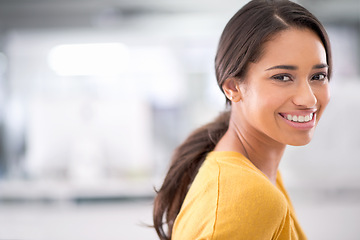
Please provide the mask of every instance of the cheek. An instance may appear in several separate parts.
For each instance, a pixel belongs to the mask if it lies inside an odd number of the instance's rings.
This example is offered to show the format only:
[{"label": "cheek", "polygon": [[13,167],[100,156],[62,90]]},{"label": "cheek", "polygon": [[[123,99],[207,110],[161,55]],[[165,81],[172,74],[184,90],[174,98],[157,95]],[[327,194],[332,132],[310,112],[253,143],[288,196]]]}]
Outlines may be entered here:
[{"label": "cheek", "polygon": [[318,100],[320,104],[321,109],[322,108],[325,108],[329,102],[330,100],[330,91],[328,85],[327,83],[327,85],[323,87],[323,88],[319,90],[318,95]]},{"label": "cheek", "polygon": [[317,99],[319,104],[320,110],[319,118],[321,115],[324,111],[330,100],[330,91],[328,85],[327,85],[317,91]]},{"label": "cheek", "polygon": [[270,89],[263,89],[265,90],[258,91],[258,93],[250,98],[250,103],[249,101],[250,106],[249,108],[253,117],[253,121],[256,122],[262,122],[267,125],[272,121],[268,121],[273,118],[273,116],[277,114],[277,111],[279,107],[283,105],[284,101],[284,94],[279,93],[279,91],[273,91]]},{"label": "cheek", "polygon": [[265,89],[267,90],[263,91],[259,97],[259,101],[258,104],[262,106],[264,112],[273,112],[285,103],[287,98],[287,94],[286,90],[285,92],[278,89]]}]

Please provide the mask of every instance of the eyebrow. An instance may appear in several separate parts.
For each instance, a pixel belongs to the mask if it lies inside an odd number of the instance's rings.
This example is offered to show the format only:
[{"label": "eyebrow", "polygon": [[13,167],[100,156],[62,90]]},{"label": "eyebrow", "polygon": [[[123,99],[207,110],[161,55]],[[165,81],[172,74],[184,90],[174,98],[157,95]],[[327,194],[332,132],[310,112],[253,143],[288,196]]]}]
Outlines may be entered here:
[{"label": "eyebrow", "polygon": [[276,65],[278,66],[274,66],[270,68],[266,69],[266,71],[275,69],[279,69],[292,70],[297,70],[298,68],[298,67],[291,65]]},{"label": "eyebrow", "polygon": [[329,67],[328,64],[321,63],[323,64],[318,64],[313,66],[313,69],[329,68],[327,67]]},{"label": "eyebrow", "polygon": [[[292,70],[297,70],[298,68],[297,66],[291,65],[279,65],[266,69],[266,71],[267,71],[275,69],[279,69]],[[321,64],[314,65],[312,69],[317,69],[326,68],[330,67],[326,64],[323,63]]]}]

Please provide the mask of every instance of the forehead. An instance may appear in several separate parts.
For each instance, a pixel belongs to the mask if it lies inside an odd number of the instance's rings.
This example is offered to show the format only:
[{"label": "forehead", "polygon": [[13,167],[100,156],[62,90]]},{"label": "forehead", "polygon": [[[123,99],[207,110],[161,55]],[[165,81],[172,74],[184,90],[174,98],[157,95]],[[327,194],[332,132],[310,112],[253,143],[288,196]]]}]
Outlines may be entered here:
[{"label": "forehead", "polygon": [[270,40],[265,43],[264,48],[263,54],[258,63],[269,65],[269,66],[279,64],[291,64],[295,65],[308,64],[313,65],[321,63],[327,63],[326,58],[326,52],[324,47],[320,39],[317,34],[312,31],[308,29],[298,29],[290,28],[292,29],[285,30],[278,33]]}]

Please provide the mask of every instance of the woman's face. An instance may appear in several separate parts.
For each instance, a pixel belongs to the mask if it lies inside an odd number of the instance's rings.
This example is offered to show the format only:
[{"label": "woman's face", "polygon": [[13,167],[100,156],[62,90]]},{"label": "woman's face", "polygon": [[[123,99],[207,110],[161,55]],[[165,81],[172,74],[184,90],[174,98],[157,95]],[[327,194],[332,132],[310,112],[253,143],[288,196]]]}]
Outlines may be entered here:
[{"label": "woman's face", "polygon": [[323,112],[329,101],[330,97],[327,74],[328,74],[328,67],[326,57],[326,53],[321,41],[315,33],[307,29],[290,29],[281,32],[265,44],[263,54],[257,63],[250,63],[244,82],[240,84],[242,100],[236,103],[234,107],[241,112],[241,121],[245,121],[247,125],[247,131],[250,131],[257,136],[269,140],[269,138],[283,144],[296,145],[305,145],[311,140],[316,126]]}]

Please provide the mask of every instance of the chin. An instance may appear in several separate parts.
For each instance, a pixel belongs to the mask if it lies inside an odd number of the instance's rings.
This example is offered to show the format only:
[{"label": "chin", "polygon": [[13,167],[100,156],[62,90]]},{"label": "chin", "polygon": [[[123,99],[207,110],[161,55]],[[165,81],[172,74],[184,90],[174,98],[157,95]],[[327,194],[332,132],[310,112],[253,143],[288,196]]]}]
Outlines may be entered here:
[{"label": "chin", "polygon": [[304,146],[311,142],[312,137],[306,137],[308,138],[296,139],[292,140],[287,143],[287,145],[296,146]]},{"label": "chin", "polygon": [[307,145],[310,141],[306,143],[296,143],[292,144],[292,143],[286,145],[295,146],[303,146]]}]

